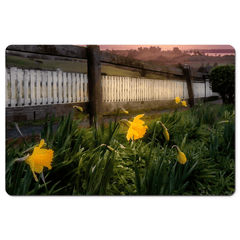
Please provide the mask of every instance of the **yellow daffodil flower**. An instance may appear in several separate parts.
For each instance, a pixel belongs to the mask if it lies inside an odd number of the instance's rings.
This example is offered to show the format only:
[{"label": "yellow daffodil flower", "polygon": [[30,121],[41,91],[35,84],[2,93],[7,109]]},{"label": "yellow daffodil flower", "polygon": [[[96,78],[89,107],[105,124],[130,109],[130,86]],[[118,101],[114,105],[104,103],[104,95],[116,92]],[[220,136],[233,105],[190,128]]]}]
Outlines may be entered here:
[{"label": "yellow daffodil flower", "polygon": [[183,101],[181,102],[183,106],[187,107],[186,101]]},{"label": "yellow daffodil flower", "polygon": [[163,134],[167,142],[168,140],[169,142],[170,137],[169,136],[168,130],[164,125],[162,122],[160,122],[163,127]]},{"label": "yellow daffodil flower", "polygon": [[179,97],[177,97],[175,99],[175,103],[177,104],[181,102],[179,101],[181,101]]},{"label": "yellow daffodil flower", "polygon": [[180,151],[180,150],[176,145],[172,146],[175,147],[177,149],[178,155],[178,160],[180,164],[185,164],[187,161],[187,159],[184,153]]},{"label": "yellow daffodil flower", "polygon": [[44,149],[42,148],[45,143],[42,139],[38,147],[35,147],[31,156],[28,155],[20,159],[16,159],[15,161],[23,161],[29,165],[31,169],[35,180],[38,181],[35,172],[37,173],[41,173],[43,172],[43,168],[46,167],[49,169],[53,168],[52,167],[51,164],[53,157],[53,150],[49,149]]},{"label": "yellow daffodil flower", "polygon": [[145,125],[145,122],[139,119],[141,118],[145,115],[143,114],[141,115],[139,115],[134,118],[133,122],[129,121],[128,122],[130,126],[129,127],[128,131],[127,136],[126,135],[127,140],[133,139],[135,140],[143,137],[146,132],[147,126],[143,126],[144,123]]}]

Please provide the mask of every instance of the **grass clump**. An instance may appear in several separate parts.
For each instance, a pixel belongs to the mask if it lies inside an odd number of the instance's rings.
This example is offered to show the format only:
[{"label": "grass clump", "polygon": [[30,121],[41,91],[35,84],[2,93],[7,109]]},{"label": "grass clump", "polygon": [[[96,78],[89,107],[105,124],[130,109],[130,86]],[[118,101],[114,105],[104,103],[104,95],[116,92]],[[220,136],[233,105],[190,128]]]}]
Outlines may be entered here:
[{"label": "grass clump", "polygon": [[[43,171],[44,177],[39,177],[36,183],[28,165],[24,163],[16,163],[14,159],[24,157],[27,149],[32,148],[38,144],[35,137],[16,146],[13,142],[6,146],[6,191],[11,195],[232,195],[235,190],[235,128],[234,107],[230,105],[211,105],[205,104],[183,112],[164,113],[159,117],[147,122],[147,131],[143,137],[135,140],[127,140],[126,136],[129,126],[120,124],[125,121],[114,121],[105,126],[86,128],[79,128],[80,120],[74,120],[74,112],[62,118],[59,122],[57,130],[53,132],[52,128],[54,117],[47,121],[40,137],[46,141],[46,147],[54,151],[52,169]],[[186,163],[180,165],[179,158],[179,153],[173,146],[177,146],[187,159]],[[167,139],[164,131],[168,131],[169,139]]]}]

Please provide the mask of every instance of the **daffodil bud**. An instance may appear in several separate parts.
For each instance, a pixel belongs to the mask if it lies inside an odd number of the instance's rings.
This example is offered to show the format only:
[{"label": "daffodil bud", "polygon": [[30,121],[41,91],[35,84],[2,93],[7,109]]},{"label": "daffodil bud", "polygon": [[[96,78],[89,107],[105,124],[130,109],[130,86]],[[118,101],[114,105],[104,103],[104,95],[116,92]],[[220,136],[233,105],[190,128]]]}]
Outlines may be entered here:
[{"label": "daffodil bud", "polygon": [[183,152],[179,151],[178,156],[180,165],[181,164],[185,164],[187,160],[185,154]]},{"label": "daffodil bud", "polygon": [[187,159],[184,153],[180,151],[180,149],[175,145],[171,146],[175,148],[176,148],[178,153],[178,160],[180,164],[185,164],[187,161]]},{"label": "daffodil bud", "polygon": [[187,107],[186,101],[183,101],[181,102],[183,106]]},{"label": "daffodil bud", "polygon": [[161,124],[163,128],[163,134],[167,142],[168,140],[169,142],[170,137],[169,136],[168,130],[162,122],[160,121]]},{"label": "daffodil bud", "polygon": [[166,128],[164,128],[163,133],[163,134],[165,137],[166,141],[169,141],[169,134]]},{"label": "daffodil bud", "polygon": [[78,106],[74,106],[72,107],[78,110],[78,111],[83,112],[83,108]]},{"label": "daffodil bud", "polygon": [[121,109],[123,113],[128,114],[129,114],[129,112],[123,108],[119,108]]}]

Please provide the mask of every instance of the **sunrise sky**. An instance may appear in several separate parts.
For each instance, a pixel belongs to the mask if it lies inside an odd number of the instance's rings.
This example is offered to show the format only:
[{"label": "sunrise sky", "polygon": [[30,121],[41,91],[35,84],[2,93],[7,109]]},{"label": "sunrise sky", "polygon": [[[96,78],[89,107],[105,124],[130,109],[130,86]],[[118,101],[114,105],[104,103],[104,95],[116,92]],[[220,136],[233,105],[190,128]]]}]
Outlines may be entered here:
[{"label": "sunrise sky", "polygon": [[164,51],[165,50],[171,50],[174,48],[172,47],[177,47],[181,50],[196,49],[233,49],[233,47],[231,45],[100,45],[100,50],[107,50],[105,49],[114,50],[125,50],[136,49],[136,50],[140,47],[145,47],[149,48],[149,47],[153,46],[157,47],[158,46]]}]

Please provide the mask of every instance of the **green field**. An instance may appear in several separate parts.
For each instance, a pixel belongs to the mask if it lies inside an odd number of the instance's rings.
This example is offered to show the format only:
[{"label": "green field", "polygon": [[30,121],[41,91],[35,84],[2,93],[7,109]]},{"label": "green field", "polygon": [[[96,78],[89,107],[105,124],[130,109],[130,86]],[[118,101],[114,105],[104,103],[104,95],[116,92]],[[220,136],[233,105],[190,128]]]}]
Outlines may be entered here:
[{"label": "green field", "polygon": [[[64,61],[56,60],[30,59],[21,57],[13,56],[7,56],[6,59],[6,67],[14,67],[32,69],[53,70],[57,70],[59,67],[62,71],[66,72],[81,73],[86,74],[87,72],[87,63],[84,61]],[[141,77],[140,73],[136,71],[127,70],[119,67],[119,68],[107,65],[102,65],[101,68],[101,73],[105,75],[114,76],[136,77]],[[145,78],[158,79],[165,79],[165,77],[153,74],[146,74]]]}]

